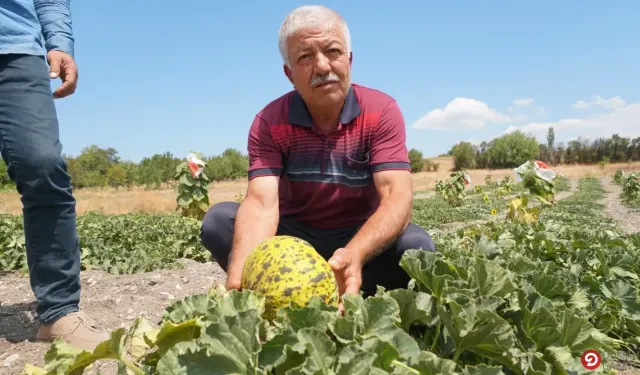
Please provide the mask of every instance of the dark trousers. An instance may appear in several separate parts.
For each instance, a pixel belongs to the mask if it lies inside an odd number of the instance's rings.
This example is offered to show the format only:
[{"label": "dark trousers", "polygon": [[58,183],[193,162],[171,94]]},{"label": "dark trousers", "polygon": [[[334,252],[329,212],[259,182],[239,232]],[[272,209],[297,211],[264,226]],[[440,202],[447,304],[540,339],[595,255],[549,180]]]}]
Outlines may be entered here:
[{"label": "dark trousers", "polygon": [[[375,294],[378,285],[384,286],[388,290],[406,287],[410,279],[406,273],[399,264],[404,251],[411,249],[421,249],[425,251],[435,251],[435,246],[428,233],[415,224],[410,224],[392,246],[363,266],[362,275],[363,280],[361,289],[366,297]],[[232,246],[235,218],[239,204],[234,202],[221,202],[211,207],[204,218],[201,229],[201,240],[204,247],[210,251],[215,259],[225,271]],[[297,237],[305,240],[311,244],[321,256],[328,260],[335,250],[346,246],[355,234],[358,228],[351,228],[328,230],[317,229],[281,216],[276,235],[288,235]]]},{"label": "dark trousers", "polygon": [[8,168],[8,175],[15,182],[22,201],[27,260],[30,273],[30,282],[37,301],[37,313],[41,322],[49,323],[68,313],[77,311],[80,297],[80,254],[76,223],[75,202],[66,165],[61,155],[62,148],[59,138],[58,120],[51,89],[48,68],[44,57],[24,55],[0,55],[0,152]]}]

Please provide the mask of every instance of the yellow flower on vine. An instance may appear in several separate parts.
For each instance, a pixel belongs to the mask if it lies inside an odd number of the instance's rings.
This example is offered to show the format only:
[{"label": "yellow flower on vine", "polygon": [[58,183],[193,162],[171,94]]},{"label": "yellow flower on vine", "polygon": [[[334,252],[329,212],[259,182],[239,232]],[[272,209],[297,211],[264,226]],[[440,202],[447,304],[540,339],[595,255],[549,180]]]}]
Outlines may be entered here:
[{"label": "yellow flower on vine", "polygon": [[497,215],[497,211],[495,208],[491,210],[491,215],[495,215],[493,216]]}]

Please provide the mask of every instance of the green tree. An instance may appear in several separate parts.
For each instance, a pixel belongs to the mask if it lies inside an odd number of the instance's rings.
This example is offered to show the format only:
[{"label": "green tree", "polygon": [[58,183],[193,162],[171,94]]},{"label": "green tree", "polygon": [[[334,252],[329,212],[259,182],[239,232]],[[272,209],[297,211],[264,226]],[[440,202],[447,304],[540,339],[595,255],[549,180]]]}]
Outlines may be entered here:
[{"label": "green tree", "polygon": [[555,163],[554,159],[554,150],[555,134],[554,129],[553,127],[549,127],[547,135],[547,148],[546,150],[548,154],[548,160],[549,164],[553,164]]},{"label": "green tree", "polygon": [[117,188],[125,185],[127,178],[127,172],[124,167],[120,164],[115,164],[110,166],[107,172],[107,179],[109,186]]},{"label": "green tree", "polygon": [[408,152],[408,157],[410,162],[411,170],[412,173],[415,173],[423,171],[425,166],[425,160],[424,160],[422,152],[414,148]]},{"label": "green tree", "polygon": [[451,153],[454,158],[454,170],[459,171],[465,169],[474,169],[476,166],[476,156],[474,148],[472,144],[468,142],[461,141],[452,147]]},{"label": "green tree", "polygon": [[539,144],[534,136],[528,136],[518,130],[494,139],[490,142],[487,151],[490,167],[495,169],[502,168],[514,168],[529,160],[539,157]]}]

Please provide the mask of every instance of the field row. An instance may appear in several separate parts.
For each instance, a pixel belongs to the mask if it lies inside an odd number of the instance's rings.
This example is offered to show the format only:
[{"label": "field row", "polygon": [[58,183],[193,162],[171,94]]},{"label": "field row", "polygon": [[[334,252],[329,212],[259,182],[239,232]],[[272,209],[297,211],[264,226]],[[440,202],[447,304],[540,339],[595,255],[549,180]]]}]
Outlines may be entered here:
[{"label": "field row", "polygon": [[[346,316],[336,316],[332,307],[319,304],[282,310],[274,323],[261,318],[264,300],[249,291],[226,293],[218,289],[171,304],[158,327],[139,317],[129,329],[114,330],[110,355],[136,374],[186,373],[200,369],[230,373],[308,373],[357,374],[366,369],[374,374],[533,374],[586,373],[579,357],[588,349],[595,349],[604,356],[600,371],[613,365],[619,367],[636,365],[640,346],[640,233],[625,235],[617,228],[614,220],[603,213],[604,190],[598,179],[586,176],[563,190],[573,193],[551,205],[524,209],[530,215],[507,217],[514,201],[523,198],[515,188],[510,194],[499,193],[495,184],[464,198],[464,204],[449,208],[441,195],[416,201],[416,220],[429,229],[442,221],[492,216],[494,220],[470,224],[463,228],[439,231],[434,239],[441,255],[410,250],[400,263],[414,280],[408,289],[380,291],[376,297],[365,299],[354,295],[345,299]],[[134,238],[127,246],[115,247],[116,237],[106,236],[114,255],[109,257],[110,266],[134,264],[129,255],[149,250],[137,249],[143,239],[157,241],[154,255],[175,259],[176,254],[204,257],[197,243],[197,223],[173,217],[153,230],[154,224],[137,231],[125,220],[158,220],[160,216],[146,215],[114,217],[108,227]],[[72,355],[62,344],[53,345],[48,362],[63,368],[75,362],[85,365],[101,358],[94,355]],[[126,351],[129,335],[146,337],[131,351]],[[98,225],[102,217],[96,215],[80,227],[88,234],[91,225]],[[191,225],[188,232],[175,223]],[[492,207],[504,207],[491,216]],[[180,249],[188,243],[189,253]],[[96,238],[88,243],[99,246]],[[64,357],[56,356],[55,352],[68,354]]]},{"label": "field row", "polygon": [[[199,241],[200,221],[173,213],[169,214],[137,213],[106,215],[92,212],[79,216],[77,220],[83,270],[97,269],[116,274],[143,272],[166,268],[179,267],[178,259],[185,258],[201,261],[211,261],[210,253],[203,248]],[[493,184],[485,185],[468,192],[461,205],[453,207],[440,195],[414,201],[413,221],[431,232],[437,232],[451,224],[483,219],[491,215],[494,208],[496,214],[503,215],[509,199],[522,190],[521,184],[510,183],[503,194],[497,194],[498,186]],[[0,271],[20,270],[26,273],[27,265],[22,216],[3,214],[0,218]],[[556,190],[560,192],[569,190],[569,180],[560,178]],[[487,201],[485,194],[491,197]]]}]

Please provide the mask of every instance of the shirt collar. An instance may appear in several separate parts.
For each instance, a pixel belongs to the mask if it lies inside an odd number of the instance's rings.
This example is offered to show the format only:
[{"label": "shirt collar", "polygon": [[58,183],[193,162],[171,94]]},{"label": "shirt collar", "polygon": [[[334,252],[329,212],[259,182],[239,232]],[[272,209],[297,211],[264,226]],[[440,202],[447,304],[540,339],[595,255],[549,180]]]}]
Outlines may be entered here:
[{"label": "shirt collar", "polygon": [[[312,127],[312,120],[305,103],[303,99],[296,90],[292,95],[289,107],[288,116],[288,123],[310,128]],[[340,114],[340,123],[344,125],[349,123],[361,114],[361,108],[352,86],[350,86],[346,96],[343,108]]]}]

